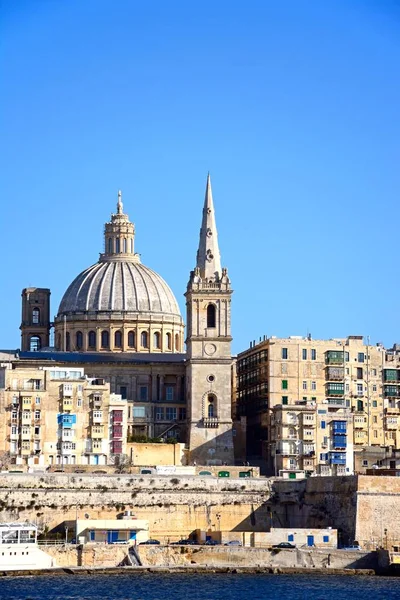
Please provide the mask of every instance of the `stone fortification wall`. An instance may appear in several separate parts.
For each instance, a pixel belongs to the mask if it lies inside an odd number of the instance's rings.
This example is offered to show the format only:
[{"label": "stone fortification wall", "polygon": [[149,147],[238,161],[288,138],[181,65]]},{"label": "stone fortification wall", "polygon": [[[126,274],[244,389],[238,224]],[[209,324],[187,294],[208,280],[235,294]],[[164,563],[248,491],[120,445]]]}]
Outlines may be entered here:
[{"label": "stone fortification wall", "polygon": [[396,477],[359,476],[357,491],[357,513],[355,537],[364,548],[371,548],[382,547],[391,551],[395,547],[400,547],[400,478]]},{"label": "stone fortification wall", "polygon": [[[144,567],[175,567],[180,566],[237,567],[242,566],[249,567],[290,568],[373,569],[377,568],[377,557],[375,553],[349,553],[332,550],[300,549],[294,551],[236,547],[208,547],[202,546],[188,547],[160,546],[156,547],[140,546],[136,549]],[[57,546],[42,546],[41,549],[51,556],[58,567],[114,567],[124,564],[130,564],[127,560],[128,546],[113,546],[98,544],[88,544],[84,546],[61,545]]]},{"label": "stone fortification wall", "polygon": [[92,519],[112,519],[130,509],[138,519],[148,520],[150,536],[162,540],[171,541],[185,537],[197,529],[209,531],[265,531],[267,519],[266,501],[270,498],[271,481],[261,479],[243,479],[237,480],[205,477],[151,476],[139,477],[125,475],[117,476],[107,476],[54,474],[38,475],[0,475],[0,515],[3,521],[30,520],[50,530],[67,522],[74,523],[76,519],[84,519],[86,514]]}]

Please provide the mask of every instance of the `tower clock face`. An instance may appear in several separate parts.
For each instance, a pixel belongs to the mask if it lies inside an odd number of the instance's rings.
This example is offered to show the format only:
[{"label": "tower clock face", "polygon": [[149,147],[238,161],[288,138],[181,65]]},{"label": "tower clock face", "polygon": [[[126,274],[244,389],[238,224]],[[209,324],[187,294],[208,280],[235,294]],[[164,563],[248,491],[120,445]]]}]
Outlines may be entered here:
[{"label": "tower clock face", "polygon": [[215,354],[217,348],[216,348],[215,344],[210,343],[206,343],[204,347],[204,352],[209,356],[213,356],[211,355]]}]

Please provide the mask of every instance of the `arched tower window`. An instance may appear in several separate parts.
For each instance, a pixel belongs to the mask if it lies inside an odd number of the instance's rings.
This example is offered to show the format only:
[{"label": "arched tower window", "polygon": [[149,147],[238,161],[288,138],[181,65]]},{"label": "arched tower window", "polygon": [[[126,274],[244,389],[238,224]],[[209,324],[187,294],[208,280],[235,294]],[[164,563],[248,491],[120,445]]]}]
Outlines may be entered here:
[{"label": "arched tower window", "polygon": [[76,347],[78,350],[82,349],[83,345],[83,335],[81,331],[78,331],[76,334]]},{"label": "arched tower window", "polygon": [[41,348],[41,340],[40,336],[31,336],[30,339],[30,351],[34,352],[35,351],[39,351]]},{"label": "arched tower window", "polygon": [[32,324],[39,324],[40,322],[40,312],[39,308],[35,307],[32,311]]},{"label": "arched tower window", "polygon": [[179,351],[179,334],[175,334],[175,351]]},{"label": "arched tower window", "polygon": [[130,253],[133,253],[133,239],[130,239]]},{"label": "arched tower window", "polygon": [[214,304],[209,304],[207,307],[207,327],[210,328],[215,328],[216,326],[216,308]]},{"label": "arched tower window", "polygon": [[116,348],[122,348],[122,335],[121,331],[116,331],[114,335],[114,344]]},{"label": "arched tower window", "polygon": [[101,332],[101,347],[104,348],[109,348],[109,332],[105,330]]},{"label": "arched tower window", "polygon": [[207,410],[207,414],[209,418],[212,418],[216,416],[216,405],[215,396],[211,394],[209,394],[207,399],[208,403]]},{"label": "arched tower window", "polygon": [[160,341],[160,334],[159,332],[155,332],[153,336],[153,342],[154,348],[159,349],[160,349],[161,346]]},{"label": "arched tower window", "polygon": [[70,333],[68,332],[66,332],[65,339],[66,351],[70,351]]},{"label": "arched tower window", "polygon": [[128,334],[128,347],[131,348],[135,348],[136,344],[135,343],[135,332],[133,331],[129,331]]},{"label": "arched tower window", "polygon": [[144,330],[141,334],[141,345],[143,348],[147,348],[148,346],[148,333],[145,331]]},{"label": "arched tower window", "polygon": [[94,331],[90,331],[88,334],[88,347],[91,348],[95,348],[96,346],[96,332]]},{"label": "arched tower window", "polygon": [[108,238],[108,253],[111,254],[112,252],[112,238]]},{"label": "arched tower window", "polygon": [[125,237],[123,240],[123,252],[126,253],[127,251],[127,241]]},{"label": "arched tower window", "polygon": [[166,346],[168,350],[171,350],[172,348],[172,344],[171,333],[167,333],[166,336]]},{"label": "arched tower window", "polygon": [[120,239],[118,238],[116,238],[116,253],[120,253]]}]

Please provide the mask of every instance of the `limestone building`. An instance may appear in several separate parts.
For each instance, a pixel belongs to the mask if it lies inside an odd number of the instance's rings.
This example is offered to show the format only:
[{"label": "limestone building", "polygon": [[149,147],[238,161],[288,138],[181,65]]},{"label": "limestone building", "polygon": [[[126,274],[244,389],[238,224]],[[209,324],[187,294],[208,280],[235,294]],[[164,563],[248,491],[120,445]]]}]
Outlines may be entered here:
[{"label": "limestone building", "polygon": [[[34,368],[53,369],[84,371],[87,377],[104,381],[109,387],[109,394],[118,394],[126,404],[126,424],[128,441],[141,436],[164,439],[171,437],[188,444],[191,460],[201,464],[233,463],[231,404],[231,331],[230,312],[232,291],[226,268],[221,267],[210,178],[208,175],[196,265],[190,276],[186,292],[188,330],[186,338],[187,354],[184,349],[184,323],[174,294],[161,276],[143,264],[135,248],[135,227],[123,209],[122,196],[119,191],[116,211],[104,226],[104,247],[98,261],[78,275],[66,289],[54,320],[50,321],[50,288],[25,288],[22,295],[21,349],[10,362],[14,371]],[[49,346],[50,334],[54,334],[54,347]],[[4,387],[5,394],[13,390]]]},{"label": "limestone building", "polygon": [[249,349],[237,356],[237,416],[246,419],[247,441],[247,456],[264,456],[270,473],[282,469],[303,469],[310,474],[353,473],[354,461],[359,464],[357,455],[367,448],[400,447],[400,376],[399,349],[396,345],[392,350],[385,350],[382,345],[365,344],[362,336],[350,336],[344,339],[320,340],[294,336],[285,339],[272,337],[251,344]]}]

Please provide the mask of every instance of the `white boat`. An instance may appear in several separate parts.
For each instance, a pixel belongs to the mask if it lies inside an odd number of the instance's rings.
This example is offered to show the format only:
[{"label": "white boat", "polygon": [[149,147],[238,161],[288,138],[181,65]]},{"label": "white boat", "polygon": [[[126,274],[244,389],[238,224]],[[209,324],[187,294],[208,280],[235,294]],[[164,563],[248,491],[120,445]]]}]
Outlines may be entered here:
[{"label": "white boat", "polygon": [[41,550],[37,543],[37,528],[34,524],[28,523],[0,523],[0,571],[5,571],[43,569],[49,568],[55,566],[55,562],[53,558]]}]

